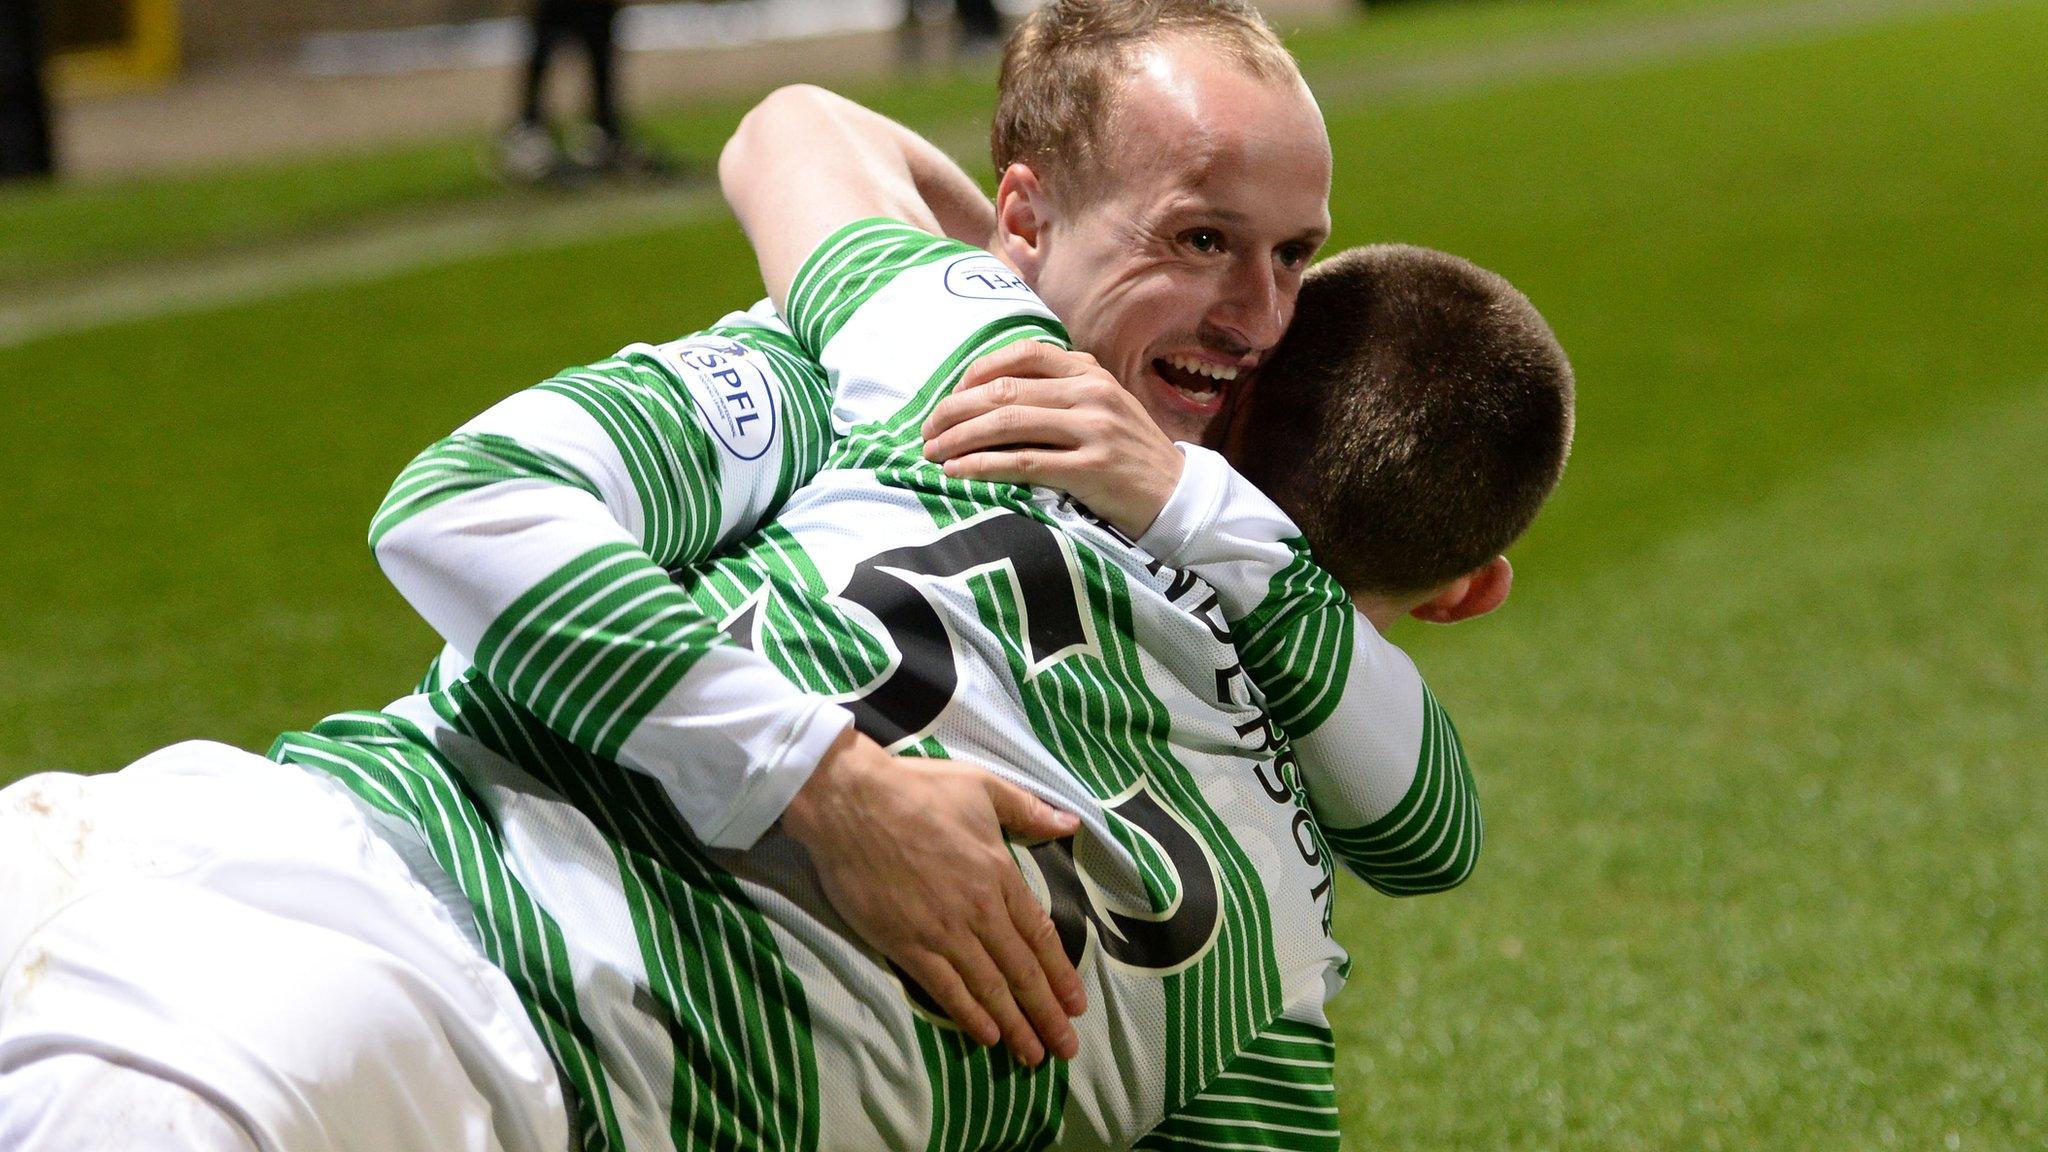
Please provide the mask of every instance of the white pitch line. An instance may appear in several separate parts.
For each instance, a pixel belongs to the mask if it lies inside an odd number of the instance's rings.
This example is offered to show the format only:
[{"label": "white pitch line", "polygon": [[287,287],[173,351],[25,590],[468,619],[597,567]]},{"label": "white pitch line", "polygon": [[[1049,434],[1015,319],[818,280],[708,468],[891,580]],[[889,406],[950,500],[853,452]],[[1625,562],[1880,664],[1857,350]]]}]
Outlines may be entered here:
[{"label": "white pitch line", "polygon": [[[717,208],[717,199],[707,191],[582,195],[558,205],[535,207],[531,202],[475,206],[420,219],[268,247],[252,253],[198,258],[140,271],[128,270],[65,288],[0,299],[0,350],[57,334],[80,332],[122,322],[204,311],[319,288],[372,282],[410,272],[504,253],[558,249],[601,238],[640,235],[702,217]],[[1484,48],[1340,75],[1313,68],[1311,78],[1326,104],[1380,100],[1426,100],[1544,78],[1598,73],[1825,37],[1895,20],[2032,4],[2041,0],[1804,0],[1779,6],[1693,13],[1574,35]],[[979,126],[963,124],[940,133],[940,142],[957,153],[970,150]]]},{"label": "white pitch line", "polygon": [[551,250],[611,236],[641,235],[703,214],[718,202],[710,191],[586,195],[561,204],[538,208],[526,203],[484,205],[340,235],[298,241],[253,252],[179,262],[93,280],[73,289],[0,304],[0,349],[50,335],[78,332],[121,322],[203,311],[318,288],[372,282],[409,272],[503,253]]}]

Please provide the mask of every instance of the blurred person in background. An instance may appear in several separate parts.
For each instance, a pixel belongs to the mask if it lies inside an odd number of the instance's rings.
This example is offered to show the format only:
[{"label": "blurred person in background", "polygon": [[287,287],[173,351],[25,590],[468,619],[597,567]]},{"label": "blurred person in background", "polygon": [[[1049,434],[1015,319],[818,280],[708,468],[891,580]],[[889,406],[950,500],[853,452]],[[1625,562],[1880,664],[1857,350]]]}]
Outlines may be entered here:
[{"label": "blurred person in background", "polygon": [[49,111],[44,86],[39,0],[9,0],[0,7],[0,180],[50,176],[55,169],[49,122]]},{"label": "blurred person in background", "polygon": [[[954,0],[953,52],[957,58],[989,57],[1000,51],[1004,37],[1004,22],[994,0]],[[901,52],[904,63],[913,64],[922,60],[924,50],[924,29],[918,0],[906,0],[901,28]]]},{"label": "blurred person in background", "polygon": [[993,0],[955,0],[959,51],[964,55],[991,55],[1001,49],[1003,38],[1003,23]]},{"label": "blurred person in background", "polygon": [[[626,131],[617,99],[617,34],[620,0],[535,0],[531,21],[530,53],[523,78],[519,119],[499,141],[496,159],[500,172],[519,183],[572,181],[595,174],[664,179],[678,175],[677,164]],[[547,73],[565,39],[581,44],[587,64],[590,88],[590,121],[565,134],[558,133],[545,114],[544,102]]]}]

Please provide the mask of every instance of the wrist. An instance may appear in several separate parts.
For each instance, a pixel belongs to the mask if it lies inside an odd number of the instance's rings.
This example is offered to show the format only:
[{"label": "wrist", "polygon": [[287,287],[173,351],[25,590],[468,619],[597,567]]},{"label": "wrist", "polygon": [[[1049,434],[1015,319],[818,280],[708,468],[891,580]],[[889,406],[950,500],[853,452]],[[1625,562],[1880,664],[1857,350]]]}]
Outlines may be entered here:
[{"label": "wrist", "polygon": [[1192,444],[1177,441],[1174,446],[1180,466],[1172,475],[1172,482],[1148,525],[1135,537],[1139,546],[1158,559],[1170,563],[1178,563],[1188,545],[1212,518],[1227,468],[1219,454]]},{"label": "wrist", "polygon": [[783,830],[795,840],[808,846],[835,809],[854,778],[867,767],[865,755],[870,748],[880,748],[850,725],[830,745],[804,784],[797,790],[783,810],[780,820]]},{"label": "wrist", "polygon": [[1154,466],[1146,469],[1141,480],[1133,489],[1130,503],[1121,523],[1116,526],[1134,540],[1142,539],[1149,533],[1171,503],[1186,473],[1186,459],[1177,443],[1168,451],[1160,454]]}]

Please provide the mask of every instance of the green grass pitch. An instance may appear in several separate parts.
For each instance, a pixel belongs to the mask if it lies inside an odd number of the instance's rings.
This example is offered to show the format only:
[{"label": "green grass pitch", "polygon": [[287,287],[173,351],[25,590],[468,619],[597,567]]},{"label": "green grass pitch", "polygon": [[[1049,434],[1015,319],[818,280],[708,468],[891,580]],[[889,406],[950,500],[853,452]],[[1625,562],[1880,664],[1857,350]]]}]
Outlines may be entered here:
[{"label": "green grass pitch", "polygon": [[[1581,374],[1580,441],[1562,492],[1516,556],[1521,586],[1505,612],[1469,626],[1403,633],[1464,732],[1485,796],[1489,841],[1477,876],[1456,894],[1403,903],[1344,888],[1338,930],[1357,962],[1339,1009],[1340,1084],[1351,1146],[1402,1149],[2042,1149],[2048,1133],[2048,608],[2048,4],[1878,0],[1726,4],[1567,1],[1399,6],[1357,28],[1299,38],[1338,150],[1337,241],[1406,240],[1457,250],[1507,274],[1553,319]],[[372,567],[362,536],[384,486],[414,452],[502,393],[633,340],[681,333],[751,299],[752,272],[735,226],[705,213],[659,231],[503,255],[0,348],[9,498],[0,502],[0,782],[37,770],[102,771],[176,739],[206,735],[261,749],[276,731],[401,693],[435,646]],[[0,196],[0,293],[110,262],[203,258],[493,200],[458,143],[210,177]],[[880,89],[870,95],[919,125],[971,139],[983,82],[957,79],[932,92]],[[1859,19],[1764,22],[1716,43],[1659,33],[1690,20],[1823,9]],[[675,143],[706,148],[738,110],[725,106],[656,120]],[[1509,79],[1471,82],[1474,58],[1509,68]]]}]

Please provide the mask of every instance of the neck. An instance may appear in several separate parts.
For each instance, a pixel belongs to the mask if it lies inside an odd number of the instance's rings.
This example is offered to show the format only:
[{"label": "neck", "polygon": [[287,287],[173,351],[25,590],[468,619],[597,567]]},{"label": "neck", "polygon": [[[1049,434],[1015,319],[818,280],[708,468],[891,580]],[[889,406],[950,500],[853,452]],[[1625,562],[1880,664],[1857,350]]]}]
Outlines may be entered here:
[{"label": "neck", "polygon": [[1352,603],[1373,625],[1376,630],[1384,636],[1395,621],[1408,614],[1410,605],[1377,595],[1360,593],[1351,595]]},{"label": "neck", "polygon": [[981,246],[1013,272],[1029,281],[1029,277],[1024,277],[1023,272],[1011,258],[1005,249],[999,230],[993,230]]}]

